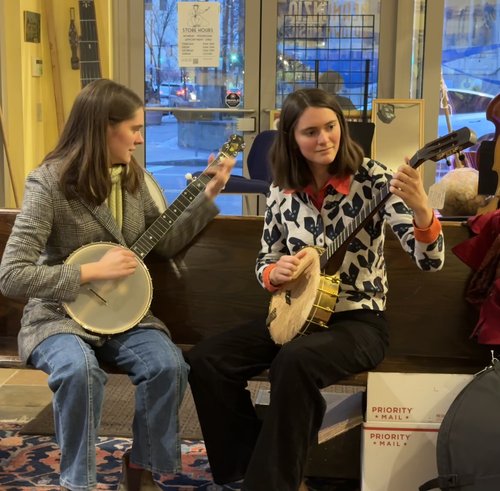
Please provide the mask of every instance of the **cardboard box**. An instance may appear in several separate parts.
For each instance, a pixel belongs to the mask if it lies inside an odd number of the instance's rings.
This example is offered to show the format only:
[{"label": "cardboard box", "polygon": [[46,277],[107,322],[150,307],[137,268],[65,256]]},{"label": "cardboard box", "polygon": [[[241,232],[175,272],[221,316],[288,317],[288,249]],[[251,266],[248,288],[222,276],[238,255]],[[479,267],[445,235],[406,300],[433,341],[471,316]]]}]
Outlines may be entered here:
[{"label": "cardboard box", "polygon": [[363,424],[362,445],[362,468],[361,491],[398,491],[417,490],[424,482],[437,476],[436,452],[436,443],[440,424],[404,423],[399,424],[371,422]]},{"label": "cardboard box", "polygon": [[[321,427],[318,434],[318,443],[321,444],[363,423],[363,390],[351,392],[325,391],[321,391],[326,403],[326,408]],[[270,389],[260,389],[257,394],[255,403],[258,414],[263,414],[263,409],[270,404]]]},{"label": "cardboard box", "polygon": [[473,375],[455,374],[396,373],[372,372],[368,373],[366,422],[403,423],[441,423],[449,407],[458,394],[472,379]]},{"label": "cardboard box", "polygon": [[[321,427],[318,433],[318,443],[321,444],[363,423],[363,398],[364,394],[362,390],[358,390],[353,392],[343,392],[322,390],[321,392],[326,403],[326,408]],[[270,393],[270,389],[260,389],[255,400],[255,404],[258,416],[264,414],[263,408],[269,407]]]},{"label": "cardboard box", "polygon": [[[335,387],[336,391],[327,389],[321,392],[327,405],[327,409],[321,430],[318,435],[318,444],[312,444],[309,450],[305,470],[305,475],[321,478],[350,479],[359,481],[361,477],[361,440],[363,417],[363,403],[364,389],[343,386]],[[255,407],[258,417],[264,419],[268,409],[270,398],[270,391],[266,389],[259,389],[256,396]]]}]

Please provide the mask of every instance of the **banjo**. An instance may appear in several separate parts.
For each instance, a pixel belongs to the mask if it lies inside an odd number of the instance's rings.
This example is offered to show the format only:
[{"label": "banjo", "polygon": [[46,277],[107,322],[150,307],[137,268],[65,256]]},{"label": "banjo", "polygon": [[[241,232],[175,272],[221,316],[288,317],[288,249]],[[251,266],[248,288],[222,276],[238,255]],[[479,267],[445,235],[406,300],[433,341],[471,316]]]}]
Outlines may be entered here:
[{"label": "banjo", "polygon": [[[379,191],[371,202],[365,204],[356,217],[335,239],[326,249],[309,245],[301,249],[302,258],[299,267],[291,280],[273,294],[270,303],[267,324],[272,338],[276,344],[284,344],[299,335],[305,335],[330,328],[329,321],[334,311],[339,292],[340,280],[337,273],[341,265],[350,242],[390,196],[389,183],[386,183]],[[464,127],[428,143],[411,158],[409,163],[414,169],[427,160],[437,161],[472,145],[476,142],[476,135],[468,128]],[[325,272],[328,265],[328,272],[336,272],[330,275]]]},{"label": "banjo", "polygon": [[[95,333],[108,335],[124,332],[137,325],[147,312],[151,304],[153,287],[151,277],[143,259],[155,247],[194,200],[206,187],[212,177],[204,172],[195,180],[191,181],[182,193],[161,214],[147,229],[130,248],[137,256],[137,267],[132,275],[120,279],[94,281],[81,285],[76,300],[62,303],[69,316],[87,330]],[[85,245],[74,251],[66,260],[66,264],[78,265],[98,261],[110,249],[123,246],[110,242],[98,242]],[[212,162],[209,167],[215,166],[225,157],[235,157],[244,147],[243,138],[238,135],[232,135]],[[147,183],[149,190],[152,183]]]}]

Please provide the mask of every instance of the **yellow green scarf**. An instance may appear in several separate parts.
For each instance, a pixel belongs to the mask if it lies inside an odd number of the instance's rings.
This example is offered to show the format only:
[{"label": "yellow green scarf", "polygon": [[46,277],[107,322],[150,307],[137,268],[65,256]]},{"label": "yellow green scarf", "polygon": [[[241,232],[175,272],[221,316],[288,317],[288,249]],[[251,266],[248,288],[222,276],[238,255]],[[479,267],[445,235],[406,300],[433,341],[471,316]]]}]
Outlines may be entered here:
[{"label": "yellow green scarf", "polygon": [[108,206],[120,229],[122,228],[123,218],[123,208],[122,195],[121,176],[124,166],[119,164],[111,166],[110,172],[112,185],[110,193],[108,199]]}]

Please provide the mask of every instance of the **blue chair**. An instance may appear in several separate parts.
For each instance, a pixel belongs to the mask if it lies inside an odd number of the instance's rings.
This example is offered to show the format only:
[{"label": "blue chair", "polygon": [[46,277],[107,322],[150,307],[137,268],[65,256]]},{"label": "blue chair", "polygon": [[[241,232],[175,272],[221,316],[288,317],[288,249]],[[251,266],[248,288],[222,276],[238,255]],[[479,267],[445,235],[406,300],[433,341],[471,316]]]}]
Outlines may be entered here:
[{"label": "blue chair", "polygon": [[[261,195],[266,196],[272,181],[268,156],[269,151],[277,133],[277,130],[264,130],[256,136],[247,156],[247,164],[249,177],[235,175],[231,175],[229,179],[221,193],[228,194],[257,195],[257,214],[259,214],[259,203]],[[200,173],[193,173],[193,178],[197,177]]]},{"label": "blue chair", "polygon": [[249,178],[237,175],[231,175],[227,183],[223,192],[228,193],[257,194],[266,194],[272,181],[268,156],[269,151],[277,133],[277,130],[265,130],[256,136],[247,156],[247,163]]},{"label": "blue chair", "polygon": [[348,121],[349,132],[351,139],[352,139],[361,146],[364,152],[364,156],[371,159],[371,151],[373,136],[374,136],[375,124],[372,122]]}]

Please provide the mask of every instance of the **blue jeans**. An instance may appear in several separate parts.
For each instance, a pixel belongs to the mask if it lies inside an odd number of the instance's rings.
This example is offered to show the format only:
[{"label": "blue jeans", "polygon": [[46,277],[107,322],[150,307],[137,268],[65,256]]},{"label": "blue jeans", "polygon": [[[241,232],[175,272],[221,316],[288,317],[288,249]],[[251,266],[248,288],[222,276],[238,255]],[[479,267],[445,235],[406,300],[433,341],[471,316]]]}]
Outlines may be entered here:
[{"label": "blue jeans", "polygon": [[60,334],[49,337],[35,348],[29,362],[37,368],[47,373],[49,386],[54,393],[53,402],[56,436],[61,451],[60,484],[74,491],[94,489],[96,482],[96,452],[95,447],[107,375],[99,366],[99,360],[119,368],[127,373],[135,387],[135,413],[133,423],[133,441],[130,458],[131,462],[155,473],[169,473],[179,471],[181,464],[181,452],[178,430],[179,426],[178,415],[187,382],[188,368],[180,351],[164,332],[158,330],[137,328],[110,337],[102,347],[93,347],[74,334]]}]

